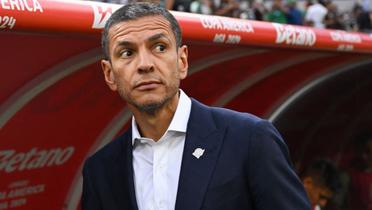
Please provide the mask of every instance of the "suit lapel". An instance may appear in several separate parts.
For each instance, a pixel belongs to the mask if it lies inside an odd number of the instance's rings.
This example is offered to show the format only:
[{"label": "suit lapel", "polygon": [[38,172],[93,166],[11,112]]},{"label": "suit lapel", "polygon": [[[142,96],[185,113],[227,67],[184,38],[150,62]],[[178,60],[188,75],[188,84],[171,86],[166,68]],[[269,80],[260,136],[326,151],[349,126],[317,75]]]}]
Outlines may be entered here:
[{"label": "suit lapel", "polygon": [[[130,127],[121,140],[117,140],[121,143],[121,149],[116,158],[114,166],[114,171],[113,184],[114,182],[113,190],[116,197],[116,201],[118,204],[119,209],[127,209],[128,206],[131,206],[131,209],[137,210],[138,209],[136,201],[133,176],[132,157],[131,130]],[[130,204],[125,203],[129,201],[124,197],[129,194]]]},{"label": "suit lapel", "polygon": [[[129,136],[126,141],[127,143],[128,144],[126,153],[127,157],[126,167],[127,171],[127,177],[129,193],[130,198],[133,209],[137,210],[138,209],[136,200],[134,182],[134,176],[132,160],[133,159],[133,155],[132,135],[128,135]],[[130,134],[131,134],[131,128],[127,129],[130,130]]]},{"label": "suit lapel", "polygon": [[[210,108],[207,107],[193,100],[192,107],[187,130],[180,175],[175,209],[178,210],[191,210],[189,209],[197,210],[201,208],[209,183],[213,173],[216,162],[218,158],[220,149],[225,131],[225,128],[222,129],[217,127],[213,118]],[[196,148],[204,149],[204,154],[197,159],[193,154]]]}]

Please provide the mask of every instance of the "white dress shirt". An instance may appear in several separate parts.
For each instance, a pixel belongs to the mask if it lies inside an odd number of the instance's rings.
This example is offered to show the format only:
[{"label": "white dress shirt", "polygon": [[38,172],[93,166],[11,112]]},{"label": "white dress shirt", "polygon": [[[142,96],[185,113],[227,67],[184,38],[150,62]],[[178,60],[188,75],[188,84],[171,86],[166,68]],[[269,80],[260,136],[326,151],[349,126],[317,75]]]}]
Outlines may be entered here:
[{"label": "white dress shirt", "polygon": [[187,125],[189,119],[191,108],[191,99],[180,89],[179,102],[176,111],[168,128],[161,138],[156,142],[152,139],[141,137],[138,130],[134,116],[132,119],[132,133],[133,155],[134,183],[136,199],[139,210],[175,210],[175,205],[182,158],[185,140]]}]

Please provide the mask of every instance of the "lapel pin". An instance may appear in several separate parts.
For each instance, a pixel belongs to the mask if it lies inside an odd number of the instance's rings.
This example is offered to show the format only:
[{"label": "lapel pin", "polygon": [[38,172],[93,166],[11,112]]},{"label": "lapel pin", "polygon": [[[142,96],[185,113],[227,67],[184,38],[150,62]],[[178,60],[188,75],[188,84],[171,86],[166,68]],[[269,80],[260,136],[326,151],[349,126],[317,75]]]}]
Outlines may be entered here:
[{"label": "lapel pin", "polygon": [[200,148],[196,148],[192,154],[194,156],[198,159],[204,154],[205,149]]}]

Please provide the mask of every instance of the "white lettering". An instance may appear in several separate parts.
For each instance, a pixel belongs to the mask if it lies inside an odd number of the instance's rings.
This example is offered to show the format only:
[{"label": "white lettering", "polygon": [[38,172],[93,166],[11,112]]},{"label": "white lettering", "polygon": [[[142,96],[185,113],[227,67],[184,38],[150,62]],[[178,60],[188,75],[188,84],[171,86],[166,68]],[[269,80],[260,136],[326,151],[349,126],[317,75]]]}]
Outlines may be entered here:
[{"label": "white lettering", "polygon": [[57,165],[61,165],[65,163],[69,158],[70,160],[70,158],[74,152],[75,147],[69,147],[65,149],[66,150],[61,151],[60,155],[57,156],[59,157],[55,160],[55,164]]},{"label": "white lettering", "polygon": [[42,13],[43,11],[43,9],[39,1],[37,0],[0,0],[0,9],[9,10],[13,10],[24,11],[26,10],[30,12],[38,12]]},{"label": "white lettering", "polygon": [[6,167],[8,163],[9,158],[13,155],[15,151],[13,150],[7,150],[3,151],[0,151],[0,171],[6,168]]},{"label": "white lettering", "polygon": [[239,21],[222,18],[217,17],[213,17],[203,16],[204,17],[200,17],[201,25],[202,23],[203,28],[210,29],[224,30],[228,31],[243,32],[250,33],[254,32],[253,26],[248,22],[244,21]]},{"label": "white lettering", "polygon": [[40,3],[36,0],[34,0],[33,3],[34,12],[39,11],[41,14],[43,11],[43,9]]},{"label": "white lettering", "polygon": [[238,44],[240,42],[241,38],[239,35],[228,35],[228,37],[226,43],[233,44]]},{"label": "white lettering", "polygon": [[6,5],[8,2],[8,0],[0,0],[2,9],[5,9],[10,10],[10,8],[11,8],[9,4],[7,5]]},{"label": "white lettering", "polygon": [[18,153],[20,154],[17,154],[10,159],[5,169],[5,171],[9,173],[9,172],[13,172],[17,167],[17,164],[22,161],[25,155],[22,153]]},{"label": "white lettering", "polygon": [[336,31],[338,32],[330,32],[330,35],[333,41],[342,42],[357,43],[361,43],[362,41],[361,37],[359,35],[355,34],[353,34],[341,31]]},{"label": "white lettering", "polygon": [[202,17],[201,20],[202,25],[204,28],[211,29],[222,29],[222,25],[219,21],[217,17]]},{"label": "white lettering", "polygon": [[215,34],[215,38],[214,36],[213,42],[218,43],[223,43],[225,40],[225,36],[227,35],[223,34]]},{"label": "white lettering", "polygon": [[[25,9],[25,7],[23,1],[18,2],[20,3],[21,11],[24,11]],[[18,0],[13,0],[16,2]]]},{"label": "white lettering", "polygon": [[24,170],[24,169],[27,165],[27,163],[34,154],[35,156],[35,154],[37,150],[36,148],[32,148],[25,156],[25,157],[20,165],[18,169],[20,170]]},{"label": "white lettering", "polygon": [[13,150],[0,151],[0,173],[2,169],[7,173],[13,172],[17,170],[20,171],[46,167],[62,165],[63,164],[70,159],[74,152],[74,147],[68,147],[64,149],[59,148],[55,149],[38,151],[37,148],[32,148],[29,152],[25,153],[17,153]]},{"label": "white lettering", "polygon": [[313,30],[305,28],[293,27],[295,26],[287,25],[283,25],[275,23],[272,23],[277,33],[276,43],[280,44],[284,43],[288,45],[312,46],[315,44],[316,40],[316,36]]},{"label": "white lettering", "polygon": [[[27,0],[23,0],[24,1],[24,5],[26,9],[30,12],[34,11],[33,10],[33,8],[29,6]],[[21,1],[22,1],[22,0],[21,0]]]},{"label": "white lettering", "polygon": [[221,20],[224,27],[222,28],[225,30],[235,31],[240,32],[254,32],[253,27],[249,24],[241,22],[236,22],[228,20]]},{"label": "white lettering", "polygon": [[9,184],[8,187],[11,188],[21,187],[28,186],[26,185],[30,182],[27,180],[18,180],[20,181],[16,181]]},{"label": "white lettering", "polygon": [[21,197],[29,195],[37,194],[45,191],[45,185],[43,184],[39,184],[41,185],[30,186],[22,188],[14,189],[13,189],[10,191],[9,192],[7,198],[12,198]]},{"label": "white lettering", "polygon": [[100,29],[104,27],[107,21],[112,14],[113,12],[111,7],[109,6],[102,6],[92,5],[93,9],[94,17],[92,28],[96,29]]},{"label": "white lettering", "polygon": [[5,17],[0,16],[0,29],[8,28],[11,29],[15,26],[16,23],[16,19],[14,17],[4,16]]},{"label": "white lettering", "polygon": [[346,45],[342,44],[338,46],[337,49],[339,51],[353,51],[354,50],[354,46],[350,44],[344,44]]},{"label": "white lettering", "polygon": [[12,10],[14,10],[15,6],[17,9],[17,10],[21,10],[21,9],[18,3],[18,0],[9,0],[10,5]]},{"label": "white lettering", "polygon": [[27,199],[25,198],[19,198],[21,199],[13,200],[10,202],[10,208],[14,208],[18,207],[23,206],[27,203]]}]

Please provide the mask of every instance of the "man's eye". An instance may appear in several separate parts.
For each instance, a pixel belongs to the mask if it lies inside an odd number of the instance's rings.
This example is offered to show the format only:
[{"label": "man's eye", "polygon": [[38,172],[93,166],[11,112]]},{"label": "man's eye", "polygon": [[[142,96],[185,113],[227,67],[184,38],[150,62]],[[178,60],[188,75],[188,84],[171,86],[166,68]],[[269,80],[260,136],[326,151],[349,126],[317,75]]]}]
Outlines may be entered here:
[{"label": "man's eye", "polygon": [[121,52],[121,57],[129,57],[133,55],[133,51],[129,50],[125,50]]},{"label": "man's eye", "polygon": [[155,50],[156,48],[156,51],[160,52],[164,52],[166,48],[165,45],[161,44],[157,44],[159,45],[156,45]]}]

